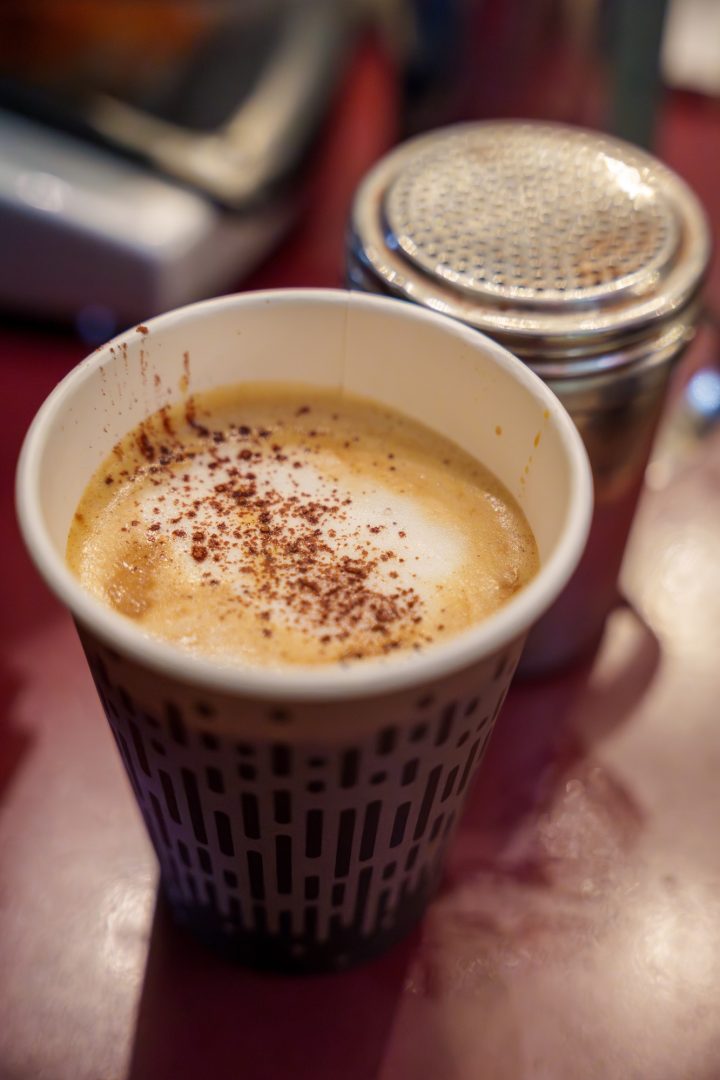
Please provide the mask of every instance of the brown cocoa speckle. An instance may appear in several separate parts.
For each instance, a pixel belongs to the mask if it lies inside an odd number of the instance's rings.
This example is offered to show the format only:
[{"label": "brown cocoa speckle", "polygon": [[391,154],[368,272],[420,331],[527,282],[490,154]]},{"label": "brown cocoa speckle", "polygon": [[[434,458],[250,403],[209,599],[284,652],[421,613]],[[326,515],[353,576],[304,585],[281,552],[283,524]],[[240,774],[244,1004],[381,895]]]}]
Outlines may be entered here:
[{"label": "brown cocoa speckle", "polygon": [[141,453],[146,460],[150,462],[154,461],[156,456],[155,448],[151,442],[144,426],[141,426],[137,437],[137,442]]}]

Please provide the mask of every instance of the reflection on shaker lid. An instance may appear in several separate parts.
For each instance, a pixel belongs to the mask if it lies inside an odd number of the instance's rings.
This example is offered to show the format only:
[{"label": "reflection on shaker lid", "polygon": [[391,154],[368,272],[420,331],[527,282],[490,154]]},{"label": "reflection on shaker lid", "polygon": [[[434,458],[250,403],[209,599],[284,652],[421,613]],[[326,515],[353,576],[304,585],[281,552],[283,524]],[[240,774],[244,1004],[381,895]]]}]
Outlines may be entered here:
[{"label": "reflection on shaker lid", "polygon": [[367,175],[356,196],[352,218],[351,255],[382,289],[454,316],[499,338],[522,355],[577,354],[605,349],[673,319],[696,295],[709,259],[709,230],[701,205],[686,183],[652,156],[610,136],[563,125],[512,121],[459,125],[413,139],[390,153]]}]

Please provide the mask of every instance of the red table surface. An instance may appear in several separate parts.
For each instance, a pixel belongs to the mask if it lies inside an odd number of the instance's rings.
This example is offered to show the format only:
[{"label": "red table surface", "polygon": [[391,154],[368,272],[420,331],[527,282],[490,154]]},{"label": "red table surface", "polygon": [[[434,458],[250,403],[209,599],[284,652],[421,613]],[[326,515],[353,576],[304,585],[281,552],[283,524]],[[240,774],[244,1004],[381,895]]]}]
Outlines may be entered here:
[{"label": "red table surface", "polygon": [[[255,974],[210,955],[173,927],[157,893],[157,867],[67,615],[49,595],[25,557],[13,520],[10,479],[21,437],[33,413],[52,386],[86,350],[75,339],[54,333],[6,328],[0,335],[3,420],[2,552],[4,561],[0,738],[0,1080],[149,1080],[246,1077],[369,1080],[578,1080],[709,1080],[720,1076],[720,725],[720,436],[710,438],[644,496],[623,576],[633,606],[614,613],[597,657],[562,677],[513,687],[454,843],[443,888],[414,937],[379,960],[343,975],[293,979]],[[376,53],[368,52],[353,66],[301,227],[254,278],[252,285],[337,284],[347,200],[360,174],[395,136],[389,73]],[[686,363],[702,360],[703,341]]]}]

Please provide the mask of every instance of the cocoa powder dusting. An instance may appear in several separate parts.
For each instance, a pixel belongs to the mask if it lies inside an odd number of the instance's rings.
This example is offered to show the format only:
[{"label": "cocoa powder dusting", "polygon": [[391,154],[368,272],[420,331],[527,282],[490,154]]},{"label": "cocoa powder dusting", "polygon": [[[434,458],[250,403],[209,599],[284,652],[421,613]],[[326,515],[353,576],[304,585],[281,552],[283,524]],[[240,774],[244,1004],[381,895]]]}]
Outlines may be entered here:
[{"label": "cocoa powder dusting", "polygon": [[[233,426],[226,432],[213,431],[198,421],[193,397],[188,398],[183,415],[193,441],[184,443],[163,414],[159,416],[158,438],[153,442],[154,427],[142,426],[136,440],[144,462],[137,466],[133,480],[155,471],[160,475],[175,512],[168,526],[153,523],[150,527],[156,540],[162,538],[164,530],[182,544],[196,563],[214,565],[214,575],[201,575],[200,588],[221,583],[223,566],[231,564],[246,583],[232,599],[246,610],[255,607],[262,636],[269,637],[278,618],[309,631],[322,646],[339,646],[341,659],[392,651],[410,638],[417,640],[422,600],[411,587],[399,587],[397,572],[373,576],[382,564],[399,558],[393,550],[367,546],[366,536],[381,534],[386,525],[374,521],[362,522],[340,539],[331,524],[346,520],[351,499],[330,484],[321,499],[303,491],[295,480],[292,494],[274,487],[271,472],[261,472],[262,462],[288,461],[291,471],[302,466],[297,457],[307,448],[283,444],[281,433],[261,427]],[[193,459],[213,481],[199,494],[186,467]],[[242,463],[258,463],[259,473],[243,471]],[[352,647],[343,652],[343,643],[352,637]],[[306,434],[315,439],[318,433],[314,430]]]}]

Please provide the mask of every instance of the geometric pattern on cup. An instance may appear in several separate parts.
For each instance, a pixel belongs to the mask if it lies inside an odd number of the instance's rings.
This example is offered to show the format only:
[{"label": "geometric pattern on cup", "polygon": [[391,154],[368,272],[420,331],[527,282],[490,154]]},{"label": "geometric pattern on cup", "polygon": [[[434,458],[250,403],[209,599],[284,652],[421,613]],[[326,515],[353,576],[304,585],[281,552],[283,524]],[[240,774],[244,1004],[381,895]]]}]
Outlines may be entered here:
[{"label": "geometric pattern on cup", "polygon": [[417,695],[406,715],[359,740],[327,743],[290,740],[295,709],[267,705],[267,737],[249,739],[217,729],[212,696],[165,695],[162,701],[136,701],[123,680],[123,667],[130,674],[134,665],[95,643],[84,642],[96,686],[161,867],[164,889],[177,916],[210,941],[256,964],[303,970],[343,967],[383,948],[409,930],[438,883],[444,851],[482,757],[517,663],[517,646],[489,659],[479,673],[479,693],[437,701],[434,694]]}]

